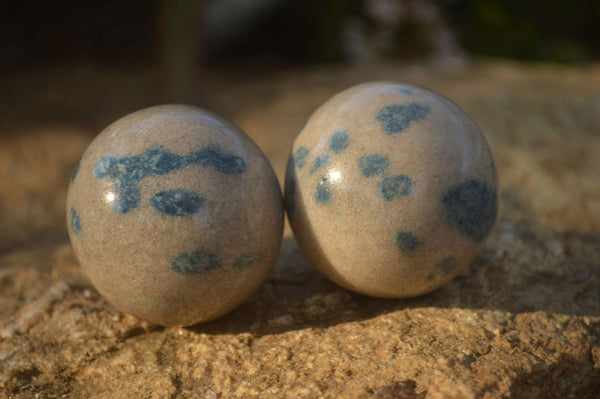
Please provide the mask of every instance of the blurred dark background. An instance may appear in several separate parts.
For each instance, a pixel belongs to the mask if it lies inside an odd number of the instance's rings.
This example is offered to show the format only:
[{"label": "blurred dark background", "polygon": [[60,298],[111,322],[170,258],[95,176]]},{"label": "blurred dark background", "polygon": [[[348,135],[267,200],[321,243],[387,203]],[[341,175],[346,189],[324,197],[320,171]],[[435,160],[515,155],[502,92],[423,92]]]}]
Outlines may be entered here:
[{"label": "blurred dark background", "polygon": [[98,65],[143,64],[156,67],[163,77],[163,94],[166,99],[185,101],[190,94],[186,88],[196,67],[260,69],[322,63],[367,63],[376,60],[425,60],[451,66],[479,57],[503,57],[521,60],[548,61],[580,65],[600,58],[600,2],[596,0],[578,0],[567,2],[560,0],[292,0],[67,0],[56,2],[37,0],[4,0],[0,15],[0,71],[9,72],[25,68],[75,63]]},{"label": "blurred dark background", "polygon": [[[579,0],[568,2],[557,0],[384,0],[168,0],[161,1],[105,0],[67,0],[56,2],[37,0],[8,0],[0,13],[0,66],[3,70],[67,60],[83,60],[93,62],[155,62],[159,56],[162,41],[175,37],[193,42],[199,56],[209,63],[235,63],[259,58],[288,63],[309,63],[367,59],[371,57],[424,57],[436,52],[461,50],[472,56],[497,56],[528,60],[568,62],[583,62],[600,58],[600,3],[596,0]],[[190,44],[177,42],[168,44],[183,46]]]}]

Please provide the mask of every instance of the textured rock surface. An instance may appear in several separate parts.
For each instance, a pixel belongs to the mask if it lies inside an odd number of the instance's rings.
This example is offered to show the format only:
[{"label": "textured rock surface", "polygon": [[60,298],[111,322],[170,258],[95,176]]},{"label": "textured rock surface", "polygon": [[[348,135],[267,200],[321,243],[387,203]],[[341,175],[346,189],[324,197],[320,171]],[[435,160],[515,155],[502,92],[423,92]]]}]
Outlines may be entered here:
[{"label": "textured rock surface", "polygon": [[[600,69],[572,70],[555,67],[484,63],[450,75],[420,67],[379,66],[370,69],[291,72],[246,82],[222,76],[218,81],[230,83],[208,87],[210,107],[238,123],[265,150],[281,179],[291,142],[311,111],[334,93],[360,81],[386,79],[408,81],[427,86],[451,98],[468,111],[486,133],[498,165],[502,201],[500,219],[484,249],[469,268],[444,287],[425,296],[408,300],[373,299],[350,293],[328,282],[310,266],[287,231],[281,254],[266,283],[239,310],[213,322],[184,329],[156,327],[117,312],[97,294],[83,276],[66,239],[63,202],[71,170],[92,134],[120,115],[148,105],[150,74],[94,70],[94,84],[84,90],[87,73],[51,72],[43,82],[26,75],[5,77],[10,93],[19,93],[5,108],[2,129],[13,134],[0,136],[0,393],[16,398],[43,397],[176,397],[209,398],[243,397],[476,398],[522,397],[535,398],[595,398],[600,390],[600,183]],[[109,87],[121,89],[122,97],[112,103]],[[56,99],[56,92],[71,93],[62,102]],[[24,88],[38,81],[35,93]]]}]

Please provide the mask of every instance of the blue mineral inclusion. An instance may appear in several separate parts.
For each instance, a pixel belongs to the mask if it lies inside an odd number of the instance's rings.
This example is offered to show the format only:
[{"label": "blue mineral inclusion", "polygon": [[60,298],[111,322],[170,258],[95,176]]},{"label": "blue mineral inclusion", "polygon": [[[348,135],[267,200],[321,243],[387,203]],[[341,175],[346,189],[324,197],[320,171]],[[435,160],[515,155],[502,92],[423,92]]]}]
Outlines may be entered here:
[{"label": "blue mineral inclusion", "polygon": [[72,207],[70,211],[70,222],[71,228],[73,232],[78,237],[82,230],[80,217],[76,210]]},{"label": "blue mineral inclusion", "polygon": [[261,257],[260,254],[255,253],[257,254],[243,254],[238,257],[234,262],[233,266],[237,268],[245,269],[250,267],[251,266],[256,262],[260,260]]},{"label": "blue mineral inclusion", "polygon": [[409,88],[401,86],[400,88],[399,86],[399,91],[403,93],[403,94],[412,95],[414,91]]},{"label": "blue mineral inclusion", "polygon": [[438,262],[435,266],[435,270],[426,276],[427,281],[432,281],[436,279],[436,277],[443,277],[449,274],[457,268],[458,264],[457,260],[453,257],[447,257]]},{"label": "blue mineral inclusion", "polygon": [[301,170],[305,163],[309,153],[309,151],[306,147],[300,146],[293,156],[293,162],[295,166],[299,169]]},{"label": "blue mineral inclusion", "polygon": [[111,156],[104,156],[97,163],[94,171],[96,179],[109,178],[115,181],[115,196],[111,208],[114,212],[126,213],[139,206],[141,196],[138,184],[142,179],[151,176],[164,175],[176,170],[181,169],[189,165],[198,165],[206,167],[211,167],[224,174],[242,174],[248,165],[243,158],[223,152],[217,148],[210,146],[183,156],[169,151],[162,146],[157,146],[139,155],[119,158]]},{"label": "blue mineral inclusion", "polygon": [[396,245],[402,252],[407,253],[412,252],[416,250],[420,243],[419,241],[412,233],[403,231],[399,231],[396,235]]},{"label": "blue mineral inclusion", "polygon": [[81,157],[80,159],[75,166],[71,177],[71,182],[73,182],[78,174],[80,167],[81,161]]},{"label": "blue mineral inclusion", "polygon": [[337,131],[331,136],[329,144],[329,148],[336,154],[340,153],[347,149],[349,145],[349,136],[347,131]]},{"label": "blue mineral inclusion", "polygon": [[178,273],[187,274],[193,274],[210,271],[220,267],[221,263],[217,255],[212,254],[202,250],[180,253],[171,263],[172,270]]},{"label": "blue mineral inclusion", "polygon": [[419,103],[411,103],[409,104],[396,104],[387,106],[381,109],[377,115],[377,119],[381,124],[382,128],[387,135],[395,135],[400,133],[407,128],[411,123],[419,121],[427,117],[431,110],[430,106]]},{"label": "blue mineral inclusion", "polygon": [[383,198],[389,201],[393,200],[396,197],[404,196],[410,194],[412,187],[412,181],[408,176],[404,175],[396,175],[383,178],[379,186],[379,191]]},{"label": "blue mineral inclusion", "polygon": [[317,157],[314,161],[313,165],[310,172],[312,174],[328,164],[329,160],[329,156],[328,155],[324,155],[324,156]]},{"label": "blue mineral inclusion", "polygon": [[328,178],[324,177],[319,181],[315,190],[315,199],[317,203],[323,204],[327,203],[330,199],[332,194],[331,185]]},{"label": "blue mineral inclusion", "polygon": [[452,257],[447,257],[442,260],[436,264],[435,268],[444,275],[448,275],[449,274],[458,267],[458,263],[456,259]]},{"label": "blue mineral inclusion", "polygon": [[162,191],[155,194],[150,200],[151,205],[159,212],[175,216],[184,216],[198,212],[205,202],[205,198],[194,192],[178,188],[177,189]]},{"label": "blue mineral inclusion", "polygon": [[495,190],[486,183],[475,180],[469,180],[448,190],[442,199],[443,206],[444,206],[446,219],[450,224],[476,243],[482,242],[489,234],[495,222],[497,215],[497,199]]},{"label": "blue mineral inclusion", "polygon": [[389,158],[375,154],[358,158],[358,165],[364,177],[370,177],[382,174],[388,168],[389,164]]}]

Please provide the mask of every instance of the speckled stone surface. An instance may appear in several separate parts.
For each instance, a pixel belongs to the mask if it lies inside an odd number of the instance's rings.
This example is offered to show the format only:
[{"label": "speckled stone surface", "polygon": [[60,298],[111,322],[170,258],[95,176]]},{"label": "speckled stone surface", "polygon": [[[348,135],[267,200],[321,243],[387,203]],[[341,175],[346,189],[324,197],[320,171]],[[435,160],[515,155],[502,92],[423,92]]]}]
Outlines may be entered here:
[{"label": "speckled stone surface", "polygon": [[493,159],[483,133],[462,109],[444,97],[426,89],[403,83],[373,82],[358,85],[337,94],[317,109],[295,139],[286,174],[285,193],[290,224],[304,253],[317,269],[339,285],[356,292],[379,297],[409,297],[426,293],[446,283],[472,261],[492,229],[497,215],[497,177]]},{"label": "speckled stone surface", "polygon": [[216,115],[188,106],[168,105],[148,108],[123,117],[104,130],[91,144],[75,167],[67,197],[67,220],[72,244],[83,269],[99,292],[120,310],[145,320],[164,325],[190,325],[223,315],[237,306],[258,288],[275,262],[280,247],[283,224],[283,203],[277,179],[268,161],[257,146],[237,127]]}]

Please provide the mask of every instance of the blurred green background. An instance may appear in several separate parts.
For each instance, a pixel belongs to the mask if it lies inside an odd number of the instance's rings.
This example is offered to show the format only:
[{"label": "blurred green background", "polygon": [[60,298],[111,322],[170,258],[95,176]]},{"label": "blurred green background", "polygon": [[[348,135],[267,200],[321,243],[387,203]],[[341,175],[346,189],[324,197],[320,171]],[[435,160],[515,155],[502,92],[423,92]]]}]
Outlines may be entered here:
[{"label": "blurred green background", "polygon": [[191,81],[197,68],[263,69],[323,63],[367,63],[383,59],[431,62],[451,67],[479,57],[502,57],[523,60],[556,62],[581,65],[600,59],[600,0],[576,0],[568,2],[557,0],[318,0],[167,0],[160,1],[106,0],[67,0],[59,2],[36,0],[4,1],[0,15],[0,71],[8,72],[25,68],[69,63],[106,64],[141,64],[155,66],[163,77],[162,93],[165,100],[192,101]]}]

